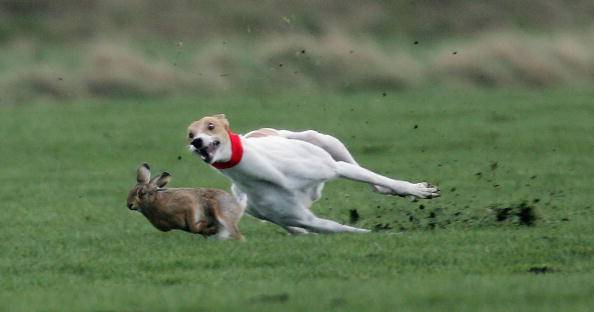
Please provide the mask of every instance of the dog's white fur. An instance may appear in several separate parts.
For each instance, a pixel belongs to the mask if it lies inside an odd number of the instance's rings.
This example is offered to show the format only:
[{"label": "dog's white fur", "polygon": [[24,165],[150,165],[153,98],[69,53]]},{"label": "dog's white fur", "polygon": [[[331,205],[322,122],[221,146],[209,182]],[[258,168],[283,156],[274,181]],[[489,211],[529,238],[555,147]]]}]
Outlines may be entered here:
[{"label": "dog's white fur", "polygon": [[[417,198],[431,198],[440,196],[437,188],[425,182],[417,183],[395,180],[375,173],[358,165],[342,142],[333,137],[311,130],[300,132],[294,132],[285,130],[261,129],[249,133],[241,137],[244,151],[243,158],[237,166],[219,171],[233,182],[231,190],[239,202],[247,206],[246,212],[255,217],[272,222],[282,227],[292,234],[350,232],[362,233],[370,230],[345,225],[315,216],[310,210],[311,205],[320,198],[325,182],[339,178],[343,178],[370,184],[376,192],[389,195],[410,196]],[[229,160],[231,155],[230,143],[219,134],[201,130],[203,122],[197,121],[189,127],[192,137],[199,137],[207,144],[220,140],[220,144],[210,162],[224,162]],[[222,122],[220,126],[229,125],[224,115],[213,116]],[[212,117],[205,117],[210,118],[208,124],[219,123]],[[197,151],[194,147],[190,145],[191,151]],[[264,132],[263,136],[257,135]]]}]

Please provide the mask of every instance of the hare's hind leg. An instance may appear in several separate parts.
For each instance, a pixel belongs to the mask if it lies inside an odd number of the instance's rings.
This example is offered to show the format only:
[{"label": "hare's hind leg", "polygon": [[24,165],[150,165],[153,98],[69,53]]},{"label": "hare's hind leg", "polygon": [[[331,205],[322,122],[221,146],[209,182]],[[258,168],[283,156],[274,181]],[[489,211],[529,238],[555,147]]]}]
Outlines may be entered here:
[{"label": "hare's hind leg", "polygon": [[223,240],[229,239],[240,240],[244,240],[244,239],[239,230],[238,226],[239,220],[242,214],[240,213],[234,213],[233,209],[229,210],[223,208],[222,211],[218,210],[215,210],[215,217],[217,224],[218,231],[215,236],[216,239]]},{"label": "hare's hind leg", "polygon": [[227,220],[222,219],[217,221],[219,224],[218,231],[214,237],[219,240],[233,239],[234,240],[244,240],[244,238],[240,232],[236,224]]},{"label": "hare's hind leg", "polygon": [[207,236],[215,234],[216,228],[213,232],[213,228],[208,226],[207,222],[204,220],[200,220],[198,214],[193,210],[191,210],[186,213],[185,219],[186,217],[186,223],[187,229],[190,233],[203,235],[206,239]]},{"label": "hare's hind leg", "polygon": [[230,232],[229,230],[230,236],[228,236],[232,239],[237,240],[241,240],[241,241],[245,240],[244,236],[240,233],[237,223],[233,222],[231,222],[230,227]]},{"label": "hare's hind leg", "polygon": [[219,233],[217,233],[217,239],[227,239],[244,240],[244,238],[239,231],[238,224],[244,212],[247,205],[247,195],[233,184],[231,188],[233,196],[227,193],[222,194],[217,197],[218,203],[218,209],[214,210],[216,219],[219,225]]}]

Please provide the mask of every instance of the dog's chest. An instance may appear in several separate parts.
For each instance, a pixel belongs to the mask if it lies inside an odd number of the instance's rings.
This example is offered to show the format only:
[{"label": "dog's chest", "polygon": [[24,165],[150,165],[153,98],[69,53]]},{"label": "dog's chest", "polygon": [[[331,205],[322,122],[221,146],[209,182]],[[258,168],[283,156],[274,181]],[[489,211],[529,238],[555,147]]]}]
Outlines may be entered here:
[{"label": "dog's chest", "polygon": [[245,146],[244,159],[237,167],[220,171],[226,176],[247,196],[248,205],[251,210],[257,210],[259,214],[267,216],[282,215],[287,214],[297,206],[307,208],[318,198],[324,182],[332,177],[332,172],[330,162],[330,156],[317,147],[307,143],[284,139],[275,139],[257,138],[250,144]]}]

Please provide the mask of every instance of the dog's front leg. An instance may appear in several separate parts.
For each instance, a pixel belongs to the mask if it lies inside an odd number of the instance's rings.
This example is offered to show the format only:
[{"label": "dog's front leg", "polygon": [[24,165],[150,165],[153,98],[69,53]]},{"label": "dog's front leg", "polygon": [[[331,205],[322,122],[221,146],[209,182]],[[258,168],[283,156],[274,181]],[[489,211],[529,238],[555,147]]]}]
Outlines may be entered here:
[{"label": "dog's front leg", "polygon": [[309,232],[318,233],[368,233],[370,230],[344,225],[334,221],[317,217],[310,210],[304,210],[298,215],[284,220],[282,225],[285,229],[290,230],[287,228],[302,228]]},{"label": "dog's front leg", "polygon": [[284,229],[292,235],[301,235],[310,234],[308,233],[310,232],[303,228],[291,226],[283,226]]},{"label": "dog's front leg", "polygon": [[410,195],[419,198],[430,198],[439,197],[439,189],[426,182],[416,183],[391,179],[378,174],[359,166],[340,161],[336,163],[336,172],[340,177],[356,181],[363,182],[382,187],[379,191],[384,194],[403,196],[408,196]]},{"label": "dog's front leg", "polygon": [[370,230],[359,228],[341,224],[337,222],[331,220],[315,217],[305,220],[298,220],[299,227],[305,228],[307,230],[316,233],[366,233],[370,232]]}]

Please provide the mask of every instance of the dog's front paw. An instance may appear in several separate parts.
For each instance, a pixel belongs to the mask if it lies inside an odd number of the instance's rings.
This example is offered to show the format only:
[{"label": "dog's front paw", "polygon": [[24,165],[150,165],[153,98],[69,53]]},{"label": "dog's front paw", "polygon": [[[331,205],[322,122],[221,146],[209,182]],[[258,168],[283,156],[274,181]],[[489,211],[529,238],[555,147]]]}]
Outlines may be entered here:
[{"label": "dog's front paw", "polygon": [[440,196],[439,192],[439,188],[430,184],[426,182],[423,182],[419,183],[412,183],[409,191],[409,195],[411,195],[416,198],[420,198],[425,199],[435,198]]}]

